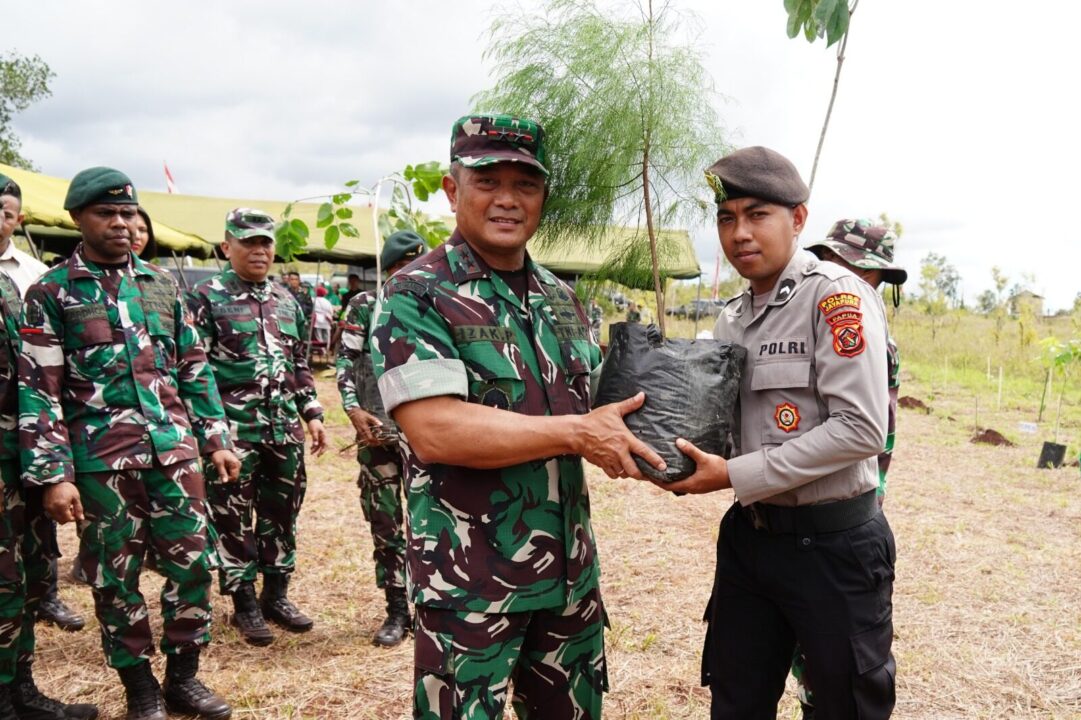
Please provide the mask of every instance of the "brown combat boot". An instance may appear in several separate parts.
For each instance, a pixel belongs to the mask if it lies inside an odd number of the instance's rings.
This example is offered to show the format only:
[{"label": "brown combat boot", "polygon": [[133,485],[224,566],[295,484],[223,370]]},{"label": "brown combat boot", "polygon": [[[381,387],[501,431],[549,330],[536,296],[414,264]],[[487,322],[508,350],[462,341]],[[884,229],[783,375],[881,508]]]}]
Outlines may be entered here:
[{"label": "brown combat boot", "polygon": [[154,675],[149,662],[145,660],[136,665],[117,669],[126,691],[127,711],[125,720],[168,720],[159,684]]},{"label": "brown combat boot", "polygon": [[163,688],[164,701],[170,713],[195,716],[209,720],[225,720],[231,717],[231,706],[196,678],[200,650],[180,654],[172,654],[167,656],[166,676]]},{"label": "brown combat boot", "polygon": [[256,646],[267,646],[273,641],[274,637],[264,618],[257,601],[253,582],[242,583],[232,595],[234,607],[234,613],[230,620],[231,624],[237,627],[246,642]]},{"label": "brown combat boot", "polygon": [[285,629],[294,632],[306,632],[312,629],[314,621],[298,609],[287,597],[287,590],[290,576],[283,574],[266,574],[264,578],[264,584],[260,599],[264,617],[269,620],[274,621]]},{"label": "brown combat boot", "polygon": [[385,590],[387,602],[387,618],[373,637],[373,644],[384,647],[393,647],[401,643],[409,632],[412,622],[404,588],[388,586]]}]

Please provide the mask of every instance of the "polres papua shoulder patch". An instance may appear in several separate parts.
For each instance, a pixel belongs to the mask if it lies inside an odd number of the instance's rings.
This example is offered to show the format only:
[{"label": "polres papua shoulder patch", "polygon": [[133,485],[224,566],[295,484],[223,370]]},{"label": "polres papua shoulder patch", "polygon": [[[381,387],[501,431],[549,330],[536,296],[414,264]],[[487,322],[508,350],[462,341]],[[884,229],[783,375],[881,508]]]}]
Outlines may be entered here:
[{"label": "polres papua shoulder patch", "polygon": [[863,334],[862,323],[839,323],[832,326],[834,351],[842,357],[853,357],[862,353],[865,348]]},{"label": "polres papua shoulder patch", "polygon": [[774,416],[777,427],[787,433],[797,430],[801,418],[798,407],[788,402],[784,402],[776,406]]}]

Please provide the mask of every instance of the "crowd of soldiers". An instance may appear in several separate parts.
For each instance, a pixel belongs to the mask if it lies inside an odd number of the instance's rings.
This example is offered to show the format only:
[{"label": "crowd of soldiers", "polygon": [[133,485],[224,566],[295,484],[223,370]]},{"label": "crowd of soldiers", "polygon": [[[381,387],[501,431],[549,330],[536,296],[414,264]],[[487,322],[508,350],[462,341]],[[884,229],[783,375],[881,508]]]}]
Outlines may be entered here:
[{"label": "crowd of soldiers", "polygon": [[[234,606],[229,619],[247,643],[263,647],[275,639],[271,626],[303,633],[315,624],[287,595],[297,556],[297,519],[306,492],[305,431],[314,456],[326,450],[326,432],[307,353],[310,295],[272,282],[275,219],[256,209],[236,208],[225,218],[222,271],[183,294],[165,271],[141,258],[154,234],[131,180],[120,171],[96,166],[73,177],[64,203],[83,236],[72,256],[52,268],[0,266],[3,347],[0,353],[0,464],[5,488],[0,544],[0,718],[95,718],[96,707],[48,699],[33,682],[34,619],[55,575],[55,522],[78,522],[77,573],[91,588],[106,661],[120,674],[130,720],[158,720],[169,712],[215,719],[231,717],[231,706],[197,677],[200,652],[211,641],[211,573]],[[627,430],[622,417],[643,407],[644,394],[594,409],[589,401],[600,371],[599,307],[586,312],[571,288],[531,260],[525,249],[540,221],[550,178],[543,130],[535,121],[506,115],[470,115],[452,126],[450,172],[442,182],[458,224],[447,243],[429,252],[420,236],[406,230],[386,238],[380,260],[388,278],[380,296],[353,287],[341,321],[336,374],[342,405],[357,435],[361,505],[373,537],[376,583],[385,593],[388,614],[372,641],[388,648],[414,634],[414,718],[502,718],[509,695],[520,718],[599,718],[608,675],[604,649],[605,616],[583,459],[615,478],[645,479],[634,458],[664,470],[662,458]],[[730,458],[708,455],[681,438],[676,445],[698,463],[694,476],[661,487],[677,493],[735,489],[736,501],[722,523],[701,680],[712,689],[714,718],[773,717],[787,671],[795,666],[806,718],[889,717],[893,704],[892,616],[893,538],[880,506],[894,427],[887,378],[895,393],[897,362],[875,286],[907,277],[892,261],[892,232],[864,221],[840,221],[810,255],[797,248],[809,193],[789,161],[764,147],[731,152],[706,172],[717,201],[720,246],[751,287],[724,310],[714,333],[751,349],[741,394],[740,426]],[[145,565],[161,573],[165,677],[160,685],[148,662],[155,648],[138,576]],[[0,175],[4,209],[21,216],[21,189]]]}]

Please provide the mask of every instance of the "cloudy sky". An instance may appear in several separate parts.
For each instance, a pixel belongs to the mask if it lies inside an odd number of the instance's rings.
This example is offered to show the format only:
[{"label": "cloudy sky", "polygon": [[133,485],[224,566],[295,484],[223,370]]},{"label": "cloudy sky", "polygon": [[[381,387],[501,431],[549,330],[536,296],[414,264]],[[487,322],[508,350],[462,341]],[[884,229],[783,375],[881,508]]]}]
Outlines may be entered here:
[{"label": "cloudy sky", "polygon": [[[182,193],[288,200],[326,193],[348,178],[368,183],[409,163],[445,158],[451,121],[469,109],[469,97],[491,84],[482,55],[495,3],[470,0],[392,2],[248,0],[175,2],[132,0],[64,2],[40,0],[6,6],[2,20],[9,50],[41,55],[56,73],[52,97],[15,118],[27,155],[47,174],[67,177],[87,166],[105,164],[126,170],[140,188],[164,189],[162,162],[167,161]],[[1081,44],[1076,40],[1081,4],[1044,0],[1020,4],[994,0],[862,0],[854,16],[847,56],[803,240],[821,237],[834,219],[887,213],[905,225],[898,256],[918,282],[919,260],[933,250],[958,268],[969,305],[989,285],[992,265],[1045,296],[1051,309],[1069,306],[1081,288],[1081,245],[1070,223],[1081,162],[1076,73],[1081,66]],[[675,7],[698,13],[697,41],[716,86],[718,109],[733,145],[768,145],[786,154],[809,176],[835,68],[834,50],[785,37],[783,0],[674,0]],[[712,275],[717,250],[714,230],[701,227],[692,231],[703,270]]]}]

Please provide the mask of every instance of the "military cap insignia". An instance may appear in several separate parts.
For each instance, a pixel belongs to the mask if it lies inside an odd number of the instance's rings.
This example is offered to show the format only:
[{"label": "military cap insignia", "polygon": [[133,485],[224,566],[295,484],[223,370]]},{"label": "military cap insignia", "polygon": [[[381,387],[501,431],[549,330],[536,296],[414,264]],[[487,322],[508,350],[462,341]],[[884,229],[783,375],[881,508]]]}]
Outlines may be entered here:
[{"label": "military cap insignia", "polygon": [[705,173],[707,183],[713,191],[718,204],[722,202],[726,199],[727,195],[720,177],[715,174],[710,172],[707,170]]},{"label": "military cap insignia", "polygon": [[784,402],[775,407],[774,417],[777,427],[787,433],[797,430],[801,418],[799,412],[798,407],[788,402]]}]

